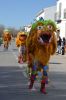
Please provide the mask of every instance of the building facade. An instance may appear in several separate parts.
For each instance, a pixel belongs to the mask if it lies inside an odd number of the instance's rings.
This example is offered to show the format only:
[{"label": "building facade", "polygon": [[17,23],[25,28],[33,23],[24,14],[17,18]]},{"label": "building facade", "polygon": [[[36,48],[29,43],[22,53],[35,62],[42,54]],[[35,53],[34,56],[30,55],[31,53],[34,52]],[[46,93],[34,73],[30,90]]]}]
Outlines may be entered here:
[{"label": "building facade", "polygon": [[37,14],[35,19],[38,20],[42,17],[44,20],[51,19],[54,21],[55,21],[56,17],[55,19],[56,15],[55,17],[56,11],[56,6],[53,6],[43,9]]},{"label": "building facade", "polygon": [[60,34],[61,38],[65,37],[66,39],[66,0],[57,0],[57,5],[56,16],[56,20],[59,31],[60,29]]},{"label": "building facade", "polygon": [[66,0],[57,0],[57,2],[55,6],[53,6],[43,9],[37,14],[35,19],[38,20],[39,20],[42,16],[44,20],[45,19],[46,21],[46,19],[50,19],[56,22],[57,23],[57,27],[60,32],[59,33],[59,34],[61,38],[65,37],[66,39]]},{"label": "building facade", "polygon": [[24,26],[25,33],[26,32],[30,32],[31,26],[31,24],[29,25]]},{"label": "building facade", "polygon": [[[41,11],[37,13],[35,18],[34,21],[39,20],[41,18],[43,18],[45,20],[50,19],[56,22],[57,26],[57,28],[59,31],[59,33],[56,33],[58,37],[60,35],[61,38],[65,37],[66,39],[66,0],[55,0],[57,1],[56,5],[42,9]],[[26,27],[25,25],[25,31],[28,32],[30,31],[31,27],[31,25],[27,25]]]}]

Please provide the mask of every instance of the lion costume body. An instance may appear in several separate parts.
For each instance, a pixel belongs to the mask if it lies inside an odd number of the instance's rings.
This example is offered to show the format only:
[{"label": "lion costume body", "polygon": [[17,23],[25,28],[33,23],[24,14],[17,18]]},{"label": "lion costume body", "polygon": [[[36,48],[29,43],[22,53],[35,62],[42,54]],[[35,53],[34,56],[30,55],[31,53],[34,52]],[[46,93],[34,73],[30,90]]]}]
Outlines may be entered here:
[{"label": "lion costume body", "polygon": [[3,35],[4,48],[8,49],[9,45],[9,43],[10,43],[12,38],[10,33],[9,30],[4,30]]},{"label": "lion costume body", "polygon": [[26,40],[27,36],[24,32],[20,31],[21,32],[18,32],[16,40],[16,45],[19,49],[18,62],[18,63],[22,63],[26,61]]},{"label": "lion costume body", "polygon": [[47,81],[48,77],[47,73],[48,67],[48,65],[47,65],[49,61],[51,55],[53,55],[55,53],[57,44],[56,41],[55,33],[54,33],[56,30],[56,26],[54,22],[50,20],[47,20],[43,21],[38,21],[32,25],[32,27],[28,37],[27,40],[28,56],[28,61],[29,59],[28,66],[31,71],[30,82],[29,89],[32,89],[33,85],[37,75],[37,72],[40,71],[42,72],[42,76],[41,85],[40,91],[45,94],[46,94],[45,85]]}]

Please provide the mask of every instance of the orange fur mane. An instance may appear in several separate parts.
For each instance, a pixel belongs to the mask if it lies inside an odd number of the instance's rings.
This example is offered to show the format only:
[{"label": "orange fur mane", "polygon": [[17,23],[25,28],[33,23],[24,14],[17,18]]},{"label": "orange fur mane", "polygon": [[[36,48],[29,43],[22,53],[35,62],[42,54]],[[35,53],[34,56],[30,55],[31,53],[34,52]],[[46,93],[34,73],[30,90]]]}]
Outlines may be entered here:
[{"label": "orange fur mane", "polygon": [[[27,39],[27,45],[28,51],[28,55],[30,55],[31,60],[32,58],[31,62],[34,62],[34,60],[38,60],[40,62],[44,65],[46,65],[48,62],[50,58],[50,56],[54,54],[56,50],[57,43],[56,42],[56,37],[54,31],[52,31],[52,35],[51,38],[52,36],[51,41],[48,45],[42,45],[37,41],[38,33],[36,27],[35,29],[31,29],[30,33]],[[37,26],[38,26],[38,25],[37,24]]]}]

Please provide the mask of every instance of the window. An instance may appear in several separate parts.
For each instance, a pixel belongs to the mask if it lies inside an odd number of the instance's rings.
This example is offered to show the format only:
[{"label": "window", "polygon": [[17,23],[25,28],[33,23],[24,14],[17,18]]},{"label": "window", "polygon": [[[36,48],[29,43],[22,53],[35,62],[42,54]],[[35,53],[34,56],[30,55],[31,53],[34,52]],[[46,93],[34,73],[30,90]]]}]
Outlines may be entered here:
[{"label": "window", "polygon": [[66,9],[64,9],[64,19],[66,19]]},{"label": "window", "polygon": [[54,20],[57,21],[57,13],[55,13],[54,16]]},{"label": "window", "polygon": [[59,20],[61,17],[61,9],[62,5],[63,4],[59,3]]}]

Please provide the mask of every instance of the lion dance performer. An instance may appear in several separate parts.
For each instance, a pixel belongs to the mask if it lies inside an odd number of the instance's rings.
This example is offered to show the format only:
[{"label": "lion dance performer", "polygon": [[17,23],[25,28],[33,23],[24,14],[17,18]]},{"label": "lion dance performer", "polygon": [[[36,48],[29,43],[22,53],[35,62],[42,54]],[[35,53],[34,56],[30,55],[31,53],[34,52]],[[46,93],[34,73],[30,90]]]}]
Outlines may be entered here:
[{"label": "lion dance performer", "polygon": [[26,61],[26,40],[27,36],[25,32],[19,31],[21,32],[18,32],[16,40],[16,46],[17,46],[19,50],[18,59],[18,63],[22,63]]},{"label": "lion dance performer", "polygon": [[53,55],[55,53],[57,45],[56,40],[55,32],[56,30],[56,26],[54,22],[50,20],[47,20],[41,21],[40,20],[38,21],[33,24],[28,37],[27,40],[28,56],[28,68],[31,70],[30,81],[29,89],[32,89],[33,87],[33,85],[36,79],[38,71],[41,71],[42,73],[41,83],[40,92],[45,94],[47,93],[46,90],[45,86],[48,79],[48,72],[47,74],[49,60],[51,55]]},{"label": "lion dance performer", "polygon": [[3,36],[4,48],[7,49],[8,49],[9,45],[9,44],[11,41],[12,37],[9,30],[6,29],[5,31],[4,29]]}]

